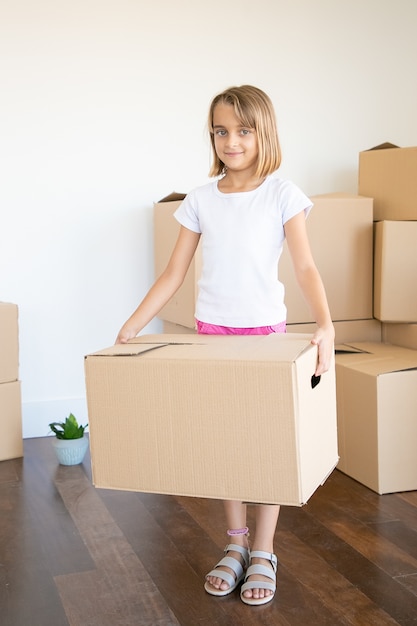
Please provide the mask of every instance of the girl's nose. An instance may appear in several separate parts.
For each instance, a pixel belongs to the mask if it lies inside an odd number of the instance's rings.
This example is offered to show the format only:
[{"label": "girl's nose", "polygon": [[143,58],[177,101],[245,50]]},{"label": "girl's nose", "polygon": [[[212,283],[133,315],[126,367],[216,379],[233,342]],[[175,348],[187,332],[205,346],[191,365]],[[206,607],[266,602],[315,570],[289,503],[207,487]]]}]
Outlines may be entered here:
[{"label": "girl's nose", "polygon": [[238,138],[234,133],[230,133],[228,136],[228,142],[229,146],[236,146],[238,143]]}]

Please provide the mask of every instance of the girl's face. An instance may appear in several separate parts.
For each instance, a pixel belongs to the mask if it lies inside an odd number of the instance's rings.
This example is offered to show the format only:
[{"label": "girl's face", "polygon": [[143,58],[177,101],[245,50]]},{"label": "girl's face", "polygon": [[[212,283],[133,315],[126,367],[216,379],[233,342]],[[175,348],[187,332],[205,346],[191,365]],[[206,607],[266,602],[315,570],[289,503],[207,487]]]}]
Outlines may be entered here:
[{"label": "girl's face", "polygon": [[213,121],[214,143],[216,152],[219,159],[224,163],[228,170],[239,172],[247,172],[250,176],[256,171],[258,156],[258,141],[256,131],[252,128],[244,126],[235,113],[232,105],[220,103],[214,107],[213,116]]}]

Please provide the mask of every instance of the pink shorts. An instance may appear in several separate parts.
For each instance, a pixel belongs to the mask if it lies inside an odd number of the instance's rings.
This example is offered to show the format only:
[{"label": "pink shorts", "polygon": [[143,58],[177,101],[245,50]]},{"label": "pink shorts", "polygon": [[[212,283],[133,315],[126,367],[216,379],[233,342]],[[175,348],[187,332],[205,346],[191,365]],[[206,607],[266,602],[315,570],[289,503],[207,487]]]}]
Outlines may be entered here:
[{"label": "pink shorts", "polygon": [[223,326],[206,323],[196,320],[196,323],[198,334],[223,335],[266,335],[274,333],[286,333],[286,321],[282,322],[276,325],[248,328],[239,328]]}]

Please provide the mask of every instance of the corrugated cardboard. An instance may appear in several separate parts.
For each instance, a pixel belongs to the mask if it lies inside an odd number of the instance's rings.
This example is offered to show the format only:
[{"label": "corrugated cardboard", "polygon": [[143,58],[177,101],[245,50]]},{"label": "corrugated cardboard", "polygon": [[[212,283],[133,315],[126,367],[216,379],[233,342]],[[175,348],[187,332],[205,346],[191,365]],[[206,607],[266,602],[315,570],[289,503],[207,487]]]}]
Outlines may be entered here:
[{"label": "corrugated cardboard", "polygon": [[21,389],[20,382],[17,381],[13,382],[0,384],[0,461],[11,459],[23,456],[22,424],[21,405]]},{"label": "corrugated cardboard", "polygon": [[18,334],[18,309],[17,305],[10,303],[0,302],[0,383],[16,381],[18,378],[19,357]]},{"label": "corrugated cardboard", "polygon": [[417,322],[417,221],[383,221],[375,223],[374,263],[374,317],[385,322]]},{"label": "corrugated cardboard", "polygon": [[[307,221],[307,228],[314,257],[326,288],[332,318],[337,321],[372,319],[373,223],[372,199],[344,193],[337,193],[315,196],[310,199],[314,202],[314,207]],[[181,195],[170,195],[154,206],[155,268],[156,275],[160,274],[167,264],[179,232],[179,226],[172,214],[179,207]],[[201,246],[199,245],[185,280],[179,291],[159,314],[160,319],[191,328],[195,326],[194,312],[197,295],[197,284],[201,270]],[[284,283],[286,292],[285,300],[288,310],[287,319],[288,323],[310,323],[314,320],[295,279],[292,263],[285,244],[279,267],[280,280]]]},{"label": "corrugated cardboard", "polygon": [[417,220],[417,147],[400,148],[389,143],[385,143],[370,150],[364,151],[359,154],[359,183],[358,188],[359,194],[374,198],[374,221],[389,220]]},{"label": "corrugated cardboard", "polygon": [[338,469],[380,494],[404,491],[417,489],[417,456],[416,452],[417,432],[417,351],[390,345],[364,342],[337,347],[336,360],[338,435],[340,458]]},{"label": "corrugated cardboard", "polygon": [[[312,253],[325,287],[333,321],[372,319],[373,241],[373,204],[372,199],[350,194],[336,193],[311,197],[314,206],[306,222]],[[288,312],[287,323],[308,323],[315,322],[296,281],[292,263],[286,242],[279,266],[280,280],[284,283],[286,292],[285,301]]]},{"label": "corrugated cardboard", "polygon": [[384,342],[403,347],[415,350],[417,350],[417,323],[413,324],[398,324],[382,323],[382,337]]},{"label": "corrugated cardboard", "polygon": [[336,399],[334,366],[313,390],[311,381],[317,357],[317,350],[306,335],[234,336],[142,335],[125,345],[117,345],[86,357],[85,364],[93,479],[97,487],[256,502],[303,505],[337,464]]}]

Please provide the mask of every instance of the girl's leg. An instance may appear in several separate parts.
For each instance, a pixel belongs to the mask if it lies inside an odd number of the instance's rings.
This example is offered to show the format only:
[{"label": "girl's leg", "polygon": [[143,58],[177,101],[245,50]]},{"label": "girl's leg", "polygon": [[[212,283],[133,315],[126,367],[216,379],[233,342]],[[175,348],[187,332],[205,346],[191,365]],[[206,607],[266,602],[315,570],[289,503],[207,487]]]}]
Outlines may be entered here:
[{"label": "girl's leg", "polygon": [[[273,544],[280,508],[278,505],[258,505],[256,511],[256,524],[255,535],[251,549],[253,551],[258,550],[271,553],[274,552]],[[258,599],[271,595],[272,591],[253,588],[244,592],[244,597]],[[271,568],[270,562],[264,559],[252,558],[250,564],[261,564]],[[249,577],[249,581],[263,580],[267,581],[268,579],[259,575],[254,575]]]},{"label": "girl's leg", "polygon": [[[224,507],[226,516],[226,520],[228,529],[240,529],[246,527],[246,505],[238,501],[224,501]],[[207,582],[216,589],[226,590],[230,587],[225,580],[211,576],[207,578]],[[247,535],[237,535],[229,537],[229,543],[236,544],[248,549],[248,539]],[[227,555],[236,559],[243,564],[242,556],[239,552],[231,551],[227,553]],[[233,571],[230,568],[224,567],[224,570],[235,576]]]}]

